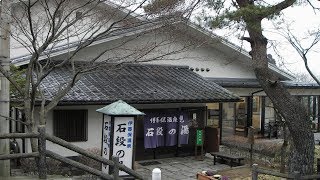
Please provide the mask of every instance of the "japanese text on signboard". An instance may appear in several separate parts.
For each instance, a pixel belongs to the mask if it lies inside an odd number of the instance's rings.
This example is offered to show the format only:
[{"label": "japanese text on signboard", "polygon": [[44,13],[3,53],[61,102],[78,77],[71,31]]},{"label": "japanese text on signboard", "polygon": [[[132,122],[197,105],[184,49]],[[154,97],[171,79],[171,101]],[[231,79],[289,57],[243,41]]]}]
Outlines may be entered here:
[{"label": "japanese text on signboard", "polygon": [[[111,120],[109,116],[105,115],[104,114],[103,127],[102,145],[102,157],[108,159],[109,159],[110,153],[110,136]],[[102,164],[102,171],[106,173],[108,173],[108,165]]]},{"label": "japanese text on signboard", "polygon": [[173,146],[179,144],[188,144],[189,130],[188,124],[189,122],[188,117],[186,112],[180,111],[179,112],[163,113],[147,113],[144,120],[144,135],[145,133],[144,144],[145,148],[154,148],[162,146]]},{"label": "japanese text on signboard", "polygon": [[[120,163],[125,165],[128,167],[132,167],[133,144],[134,127],[134,123],[133,118],[117,117],[116,118],[114,122],[114,128],[113,149],[113,155],[117,156],[119,157],[119,161]],[[119,175],[125,175],[127,174],[121,171]]]}]

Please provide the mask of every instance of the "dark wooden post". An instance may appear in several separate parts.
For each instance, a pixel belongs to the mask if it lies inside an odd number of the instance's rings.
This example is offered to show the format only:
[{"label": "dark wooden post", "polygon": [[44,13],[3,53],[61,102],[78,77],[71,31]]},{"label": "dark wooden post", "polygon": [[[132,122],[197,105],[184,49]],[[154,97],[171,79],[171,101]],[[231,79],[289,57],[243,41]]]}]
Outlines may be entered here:
[{"label": "dark wooden post", "polygon": [[220,129],[219,134],[219,145],[221,145],[222,141],[222,130],[223,126],[222,128],[223,124],[222,125],[223,117],[223,103],[219,103],[219,131]]},{"label": "dark wooden post", "polygon": [[112,169],[112,172],[111,172],[113,176],[114,180],[118,180],[120,179],[119,176],[119,157],[115,156],[112,156],[112,160],[114,163],[114,165]]},{"label": "dark wooden post", "polygon": [[258,180],[258,171],[257,173],[258,164],[253,164],[252,167],[252,180]]},{"label": "dark wooden post", "polygon": [[265,135],[265,119],[266,103],[266,98],[267,97],[263,96],[261,98],[261,106],[262,104],[261,113],[261,132],[263,138]]},{"label": "dark wooden post", "polygon": [[312,96],[313,100],[312,103],[313,101],[312,106],[312,120],[315,121],[316,120],[317,112],[317,106],[316,108],[317,104],[317,97],[316,96]]},{"label": "dark wooden post", "polygon": [[46,159],[46,135],[45,137],[46,130],[44,125],[39,125],[41,126],[38,126],[39,137],[38,138],[38,150],[39,152],[38,165],[39,179],[46,179],[47,177]]},{"label": "dark wooden post", "polygon": [[[320,158],[317,158],[317,174],[320,174]],[[317,178],[317,180],[320,180],[320,178]]]},{"label": "dark wooden post", "polygon": [[318,110],[317,109],[318,113],[318,119],[317,132],[320,132],[320,96],[318,96],[317,99],[318,99],[317,102],[317,108]]},{"label": "dark wooden post", "polygon": [[249,127],[248,128],[248,142],[250,145],[250,165],[252,165],[253,159],[253,153],[254,137],[254,128],[255,127],[251,126]]},{"label": "dark wooden post", "polygon": [[252,127],[252,118],[253,112],[252,114],[253,106],[253,96],[249,96],[248,98],[247,96],[247,120],[245,130],[245,135],[247,138],[248,134],[248,129],[251,125]]}]

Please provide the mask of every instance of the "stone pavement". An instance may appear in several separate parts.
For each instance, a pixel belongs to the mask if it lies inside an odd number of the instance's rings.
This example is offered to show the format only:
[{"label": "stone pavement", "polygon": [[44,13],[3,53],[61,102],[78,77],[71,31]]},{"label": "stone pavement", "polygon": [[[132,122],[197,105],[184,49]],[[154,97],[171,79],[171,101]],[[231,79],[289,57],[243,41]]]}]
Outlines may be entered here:
[{"label": "stone pavement", "polygon": [[[189,156],[191,157],[180,157],[161,159],[152,160],[144,161],[140,161],[138,162],[136,171],[145,177],[146,179],[151,180],[152,174],[152,170],[155,168],[160,168],[162,180],[195,180],[197,172],[212,170],[219,170],[230,169],[230,166],[229,166],[225,164],[221,164],[217,163],[216,165],[213,165],[213,161],[212,157],[204,157],[204,161],[195,160],[194,156]],[[161,163],[162,164],[143,166],[139,164],[139,163],[143,162],[147,162],[150,161],[157,161]]]}]

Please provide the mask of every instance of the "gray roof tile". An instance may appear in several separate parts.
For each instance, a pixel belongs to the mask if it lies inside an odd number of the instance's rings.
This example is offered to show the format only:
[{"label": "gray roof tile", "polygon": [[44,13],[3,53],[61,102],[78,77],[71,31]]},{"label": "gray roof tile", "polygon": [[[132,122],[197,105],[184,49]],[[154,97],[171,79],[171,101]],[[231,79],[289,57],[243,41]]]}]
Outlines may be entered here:
[{"label": "gray roof tile", "polygon": [[[111,103],[118,100],[122,100],[128,103],[177,103],[216,102],[238,101],[239,97],[233,94],[227,90],[216,84],[208,81],[199,75],[191,71],[188,67],[184,66],[146,65],[148,64],[126,64],[119,67],[110,69],[110,66],[104,66],[92,72],[84,74],[67,95],[62,98],[61,104],[102,104]],[[66,66],[61,68],[56,69],[45,78],[41,86],[45,91],[45,95],[49,101],[57,92],[62,84],[68,81],[71,76],[70,67]]]}]

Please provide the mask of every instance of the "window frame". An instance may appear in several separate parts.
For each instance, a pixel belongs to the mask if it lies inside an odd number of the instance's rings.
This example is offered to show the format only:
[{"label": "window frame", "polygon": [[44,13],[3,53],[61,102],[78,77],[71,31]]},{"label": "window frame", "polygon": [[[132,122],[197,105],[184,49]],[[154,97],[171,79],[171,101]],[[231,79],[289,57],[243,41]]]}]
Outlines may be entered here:
[{"label": "window frame", "polygon": [[[88,141],[88,110],[86,109],[56,109],[58,110],[53,110],[53,135],[64,140],[68,142],[84,142]],[[68,122],[67,119],[71,116],[76,114],[80,114],[80,111],[82,116],[81,121],[83,130],[84,131],[79,133],[81,133],[81,137],[74,137],[70,135],[75,133],[76,134],[80,132],[71,131],[74,129],[78,129],[79,127],[77,126],[73,126],[72,128],[72,123],[73,123],[77,122],[79,117],[72,117],[75,118],[70,120],[73,122]],[[58,129],[60,127],[64,127],[64,133],[59,132]],[[57,118],[61,118],[62,115],[64,119],[57,120]],[[62,123],[62,125],[60,124],[58,123]]]}]

